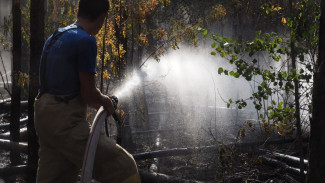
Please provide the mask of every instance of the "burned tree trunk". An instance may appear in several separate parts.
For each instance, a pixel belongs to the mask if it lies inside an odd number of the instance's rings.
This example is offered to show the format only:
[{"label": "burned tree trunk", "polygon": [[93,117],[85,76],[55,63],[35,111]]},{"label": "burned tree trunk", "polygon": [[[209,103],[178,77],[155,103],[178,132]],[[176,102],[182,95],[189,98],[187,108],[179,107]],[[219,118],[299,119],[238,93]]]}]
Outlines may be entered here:
[{"label": "burned tree trunk", "polygon": [[311,133],[309,147],[310,145],[309,171],[308,182],[312,183],[319,182],[323,182],[325,179],[325,155],[324,157],[325,151],[325,99],[324,95],[325,91],[325,1],[323,0],[321,2],[321,13],[319,27],[320,25],[319,36],[319,46],[318,48],[319,52],[318,59],[314,76],[313,102],[313,110],[311,124]]},{"label": "burned tree trunk", "polygon": [[[114,22],[116,42],[117,52],[118,53],[116,57],[115,56],[116,63],[115,68],[116,66],[116,75],[120,81],[123,79],[126,71],[126,65],[128,52],[127,41],[127,34],[124,33],[127,28],[125,22],[126,22],[128,18],[127,9],[126,3],[120,0],[114,0],[112,4],[114,4],[113,8],[116,13],[120,18]],[[129,116],[125,114],[123,118],[121,115],[122,122],[121,129],[121,145],[125,148],[130,152],[134,151],[134,146],[131,134],[131,130],[129,122]],[[123,110],[127,112],[128,115],[129,113],[129,108],[127,105],[123,105]]]},{"label": "burned tree trunk", "polygon": [[[303,160],[304,160],[303,146],[302,141],[301,119],[300,112],[300,102],[299,85],[299,81],[298,79],[294,79],[294,92],[295,108],[296,128],[297,133],[296,135],[298,144],[300,160],[300,181],[301,183],[305,182],[305,176],[303,170],[305,169]],[[297,67],[297,55],[296,51],[295,42],[296,39],[292,33],[290,35],[290,46],[291,52],[290,54],[292,67],[294,70],[298,70]],[[293,0],[289,0],[289,6],[290,14],[294,15],[294,7]]]},{"label": "burned tree trunk", "polygon": [[28,134],[28,176],[29,182],[35,182],[36,174],[36,170],[38,163],[38,149],[39,147],[37,142],[37,138],[34,126],[34,108],[33,106],[35,98],[38,92],[39,84],[38,85],[39,73],[39,64],[43,46],[44,42],[44,0],[32,0],[30,8],[30,25],[31,29],[30,46],[30,69],[29,73],[30,77],[29,84],[28,110],[28,122],[27,126]]},{"label": "burned tree trunk", "polygon": [[[21,39],[21,17],[20,0],[13,0],[12,3],[13,26],[13,46],[12,53],[13,57],[12,74],[12,90],[11,107],[11,111],[10,136],[10,140],[15,142],[19,142],[20,138],[20,131],[19,133],[20,125],[20,110],[21,90],[19,86],[18,81],[21,69],[21,54],[22,50],[21,48],[22,44]],[[20,161],[20,157],[19,152],[13,151],[11,151],[10,156],[10,158],[12,165],[17,165]]]}]

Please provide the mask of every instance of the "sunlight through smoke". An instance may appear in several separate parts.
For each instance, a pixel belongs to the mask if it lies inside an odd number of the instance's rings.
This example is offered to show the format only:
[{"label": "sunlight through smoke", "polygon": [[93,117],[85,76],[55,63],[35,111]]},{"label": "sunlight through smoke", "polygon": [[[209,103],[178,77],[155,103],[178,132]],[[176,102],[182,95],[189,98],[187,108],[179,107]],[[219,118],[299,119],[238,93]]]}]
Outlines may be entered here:
[{"label": "sunlight through smoke", "polygon": [[[186,121],[187,128],[195,129],[206,128],[212,128],[220,130],[223,128],[223,133],[228,133],[230,124],[236,123],[237,119],[235,113],[232,109],[227,109],[226,101],[230,98],[234,99],[243,98],[248,98],[250,94],[251,90],[250,84],[241,78],[239,79],[219,74],[217,68],[222,67],[225,69],[232,70],[227,61],[222,58],[217,56],[213,56],[209,54],[209,48],[201,48],[203,49],[185,47],[178,50],[171,51],[162,56],[159,63],[152,59],[145,63],[142,71],[146,73],[144,80],[145,84],[152,93],[158,99],[150,99],[155,103],[160,103],[155,105],[150,105],[149,111],[157,111],[161,112],[160,116],[161,120],[160,125],[162,129],[169,125],[176,125],[169,123],[163,123],[167,120],[163,116],[162,112],[170,110],[176,114],[172,120],[174,124],[178,121]],[[248,114],[247,117],[252,118],[254,114]],[[153,85],[153,88],[148,87]]]}]

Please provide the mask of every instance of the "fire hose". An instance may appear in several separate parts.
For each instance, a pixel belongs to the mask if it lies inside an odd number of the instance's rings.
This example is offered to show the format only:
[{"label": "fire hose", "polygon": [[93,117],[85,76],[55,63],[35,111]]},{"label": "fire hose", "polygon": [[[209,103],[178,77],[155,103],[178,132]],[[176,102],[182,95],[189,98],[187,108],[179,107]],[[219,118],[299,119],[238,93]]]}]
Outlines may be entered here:
[{"label": "fire hose", "polygon": [[[107,113],[104,109],[103,107],[100,107],[93,121],[90,132],[85,151],[83,163],[81,171],[81,178],[80,183],[90,183],[92,179],[92,174],[95,156],[99,139],[100,133],[103,133],[103,123],[105,123],[105,131],[107,136],[109,135],[108,132],[107,117]],[[121,142],[120,131],[121,133],[121,123],[120,119],[116,111],[112,114],[112,116],[116,122],[117,128],[117,138],[116,140],[119,145]],[[118,99],[114,96],[111,96],[111,99],[114,105],[115,109],[117,108]]]}]

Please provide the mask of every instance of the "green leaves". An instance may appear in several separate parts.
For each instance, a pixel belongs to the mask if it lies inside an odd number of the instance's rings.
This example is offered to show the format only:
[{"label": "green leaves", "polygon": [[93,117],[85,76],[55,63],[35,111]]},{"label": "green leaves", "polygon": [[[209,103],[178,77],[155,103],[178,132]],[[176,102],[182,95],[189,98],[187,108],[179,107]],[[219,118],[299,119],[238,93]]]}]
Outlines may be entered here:
[{"label": "green leaves", "polygon": [[204,36],[207,35],[208,31],[207,29],[204,29],[202,33]]},{"label": "green leaves", "polygon": [[222,72],[223,74],[223,70],[224,71],[222,67],[219,67],[218,72],[218,73],[220,76]]},{"label": "green leaves", "polygon": [[215,48],[217,45],[216,41],[215,43],[214,41],[211,45],[212,48]]},{"label": "green leaves", "polygon": [[[257,31],[254,39],[243,42],[238,42],[237,40],[217,35],[212,36],[214,42],[210,45],[213,49],[211,55],[218,55],[230,64],[232,64],[232,70],[226,70],[222,67],[218,67],[218,75],[222,74],[229,75],[235,78],[241,77],[249,81],[254,80],[252,95],[247,100],[239,99],[234,101],[230,98],[226,103],[228,108],[235,104],[239,110],[247,106],[248,101],[252,101],[253,105],[260,115],[259,118],[262,122],[262,126],[266,131],[271,132],[275,129],[281,134],[285,134],[289,133],[294,129],[291,124],[295,119],[295,112],[294,105],[290,104],[284,96],[290,96],[294,91],[294,81],[308,83],[311,81],[314,70],[313,62],[306,62],[311,52],[307,48],[301,47],[306,43],[311,44],[310,48],[316,48],[314,44],[317,38],[297,43],[294,48],[297,60],[299,63],[299,70],[291,69],[287,69],[286,62],[291,62],[285,58],[291,58],[291,53],[290,40],[284,39],[286,37],[280,37],[274,33],[264,33]],[[297,22],[294,22],[292,18],[286,17],[287,20],[286,25],[294,27]],[[274,7],[271,11],[280,11],[282,7]],[[308,33],[310,37],[317,35],[314,30],[312,35]],[[265,57],[268,62],[266,66],[263,62]],[[274,64],[271,62],[280,62],[280,64]],[[300,84],[300,91],[304,85]],[[306,96],[307,98],[310,92],[307,92]],[[299,41],[295,37],[294,41]],[[262,54],[264,58],[259,57]],[[291,35],[295,36],[296,32]]]}]

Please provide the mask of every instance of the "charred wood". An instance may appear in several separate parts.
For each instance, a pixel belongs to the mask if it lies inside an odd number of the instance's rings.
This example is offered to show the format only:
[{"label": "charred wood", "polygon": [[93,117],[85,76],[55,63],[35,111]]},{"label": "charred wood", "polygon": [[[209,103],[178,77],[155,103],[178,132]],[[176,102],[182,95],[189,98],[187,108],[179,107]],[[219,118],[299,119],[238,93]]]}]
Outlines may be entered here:
[{"label": "charred wood", "polygon": [[[178,156],[184,156],[188,155],[202,151],[210,151],[217,150],[219,146],[215,145],[210,146],[196,147],[176,148],[166,150],[162,150],[147,152],[135,154],[133,154],[134,159],[137,160],[149,159],[161,157]],[[239,143],[235,143],[224,145],[230,147],[232,146],[239,149],[240,150],[242,150],[253,149],[263,146],[277,144],[282,144],[291,143],[295,141],[295,139],[287,139],[283,140],[278,140],[263,142],[259,142]],[[304,139],[308,141],[308,138]]]},{"label": "charred wood", "polygon": [[132,135],[137,135],[150,134],[165,133],[170,133],[172,131],[185,131],[185,129],[177,128],[174,128],[170,129],[166,129],[154,130],[138,131],[132,132]]},{"label": "charred wood", "polygon": [[[261,158],[263,164],[268,165],[275,168],[279,168],[288,173],[298,178],[299,178],[300,174],[300,170],[299,168],[295,168],[290,166],[285,163],[269,157],[265,156],[261,156],[260,158]],[[306,176],[307,172],[308,171],[304,171],[304,175]]]},{"label": "charred wood", "polygon": [[17,165],[19,166],[9,167],[0,168],[0,176],[3,177],[7,177],[15,175],[19,175],[26,174],[27,172],[27,165]]},{"label": "charred wood", "polygon": [[205,146],[203,147],[195,147],[179,148],[175,148],[166,150],[162,150],[147,152],[135,154],[133,156],[135,160],[140,160],[156,158],[160,157],[179,156],[185,156],[191,154],[192,154],[201,150],[216,150],[217,148],[217,146]]},{"label": "charred wood", "polygon": [[201,182],[192,180],[188,180],[182,179],[178,177],[175,177],[159,173],[148,172],[146,171],[140,170],[139,173],[140,173],[141,181],[143,183],[203,183]]},{"label": "charred wood", "polygon": [[[0,130],[7,131],[9,131],[10,125],[10,123],[0,123]],[[20,119],[20,126],[22,127],[27,125],[28,119],[27,117],[25,118]]]},{"label": "charred wood", "polygon": [[[21,129],[20,130],[20,141],[27,142],[28,135],[27,134],[27,128],[23,128]],[[4,134],[0,134],[0,139],[2,139],[9,140],[10,138],[10,133],[2,133]]]},{"label": "charred wood", "polygon": [[7,140],[1,140],[0,138],[0,149],[5,150],[11,150],[9,151],[13,150],[24,153],[27,153],[27,147],[28,147],[27,143],[22,143],[14,142]]},{"label": "charred wood", "polygon": [[[261,152],[265,152],[266,153],[273,158],[274,158],[289,165],[289,166],[298,167],[300,166],[300,158],[298,157],[293,156],[285,154],[275,152],[267,151],[269,150],[259,149]],[[304,159],[304,163],[305,169],[308,165],[308,160]]]}]

